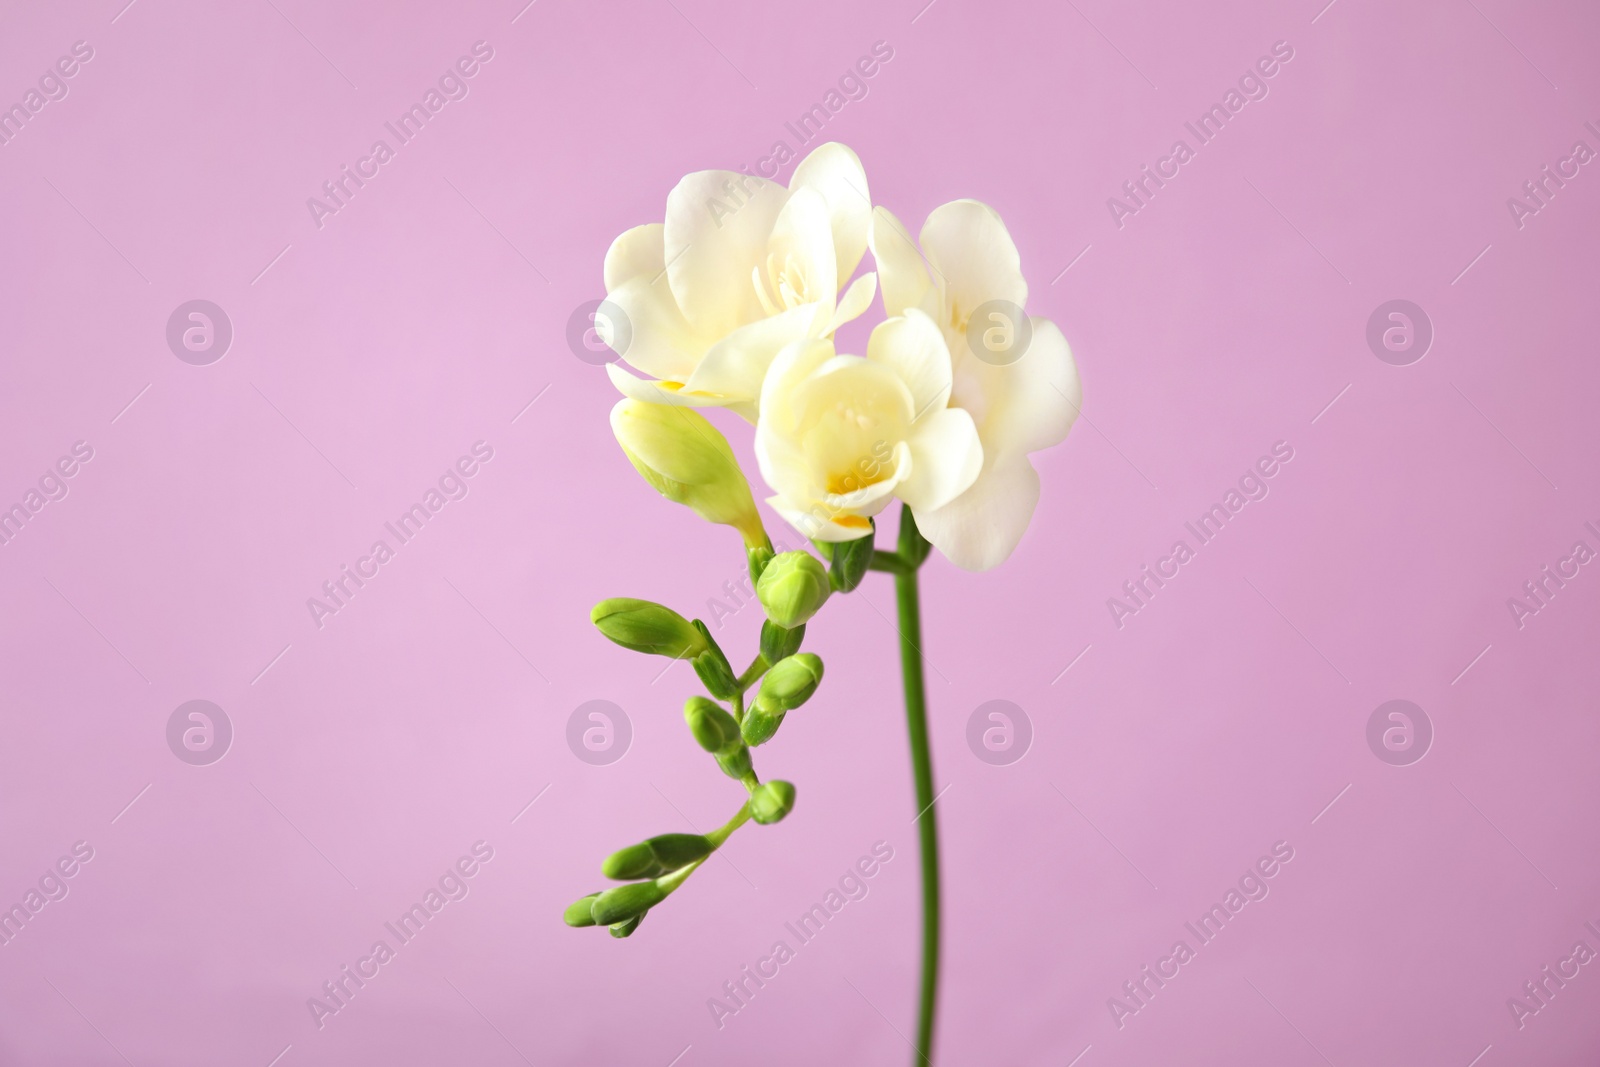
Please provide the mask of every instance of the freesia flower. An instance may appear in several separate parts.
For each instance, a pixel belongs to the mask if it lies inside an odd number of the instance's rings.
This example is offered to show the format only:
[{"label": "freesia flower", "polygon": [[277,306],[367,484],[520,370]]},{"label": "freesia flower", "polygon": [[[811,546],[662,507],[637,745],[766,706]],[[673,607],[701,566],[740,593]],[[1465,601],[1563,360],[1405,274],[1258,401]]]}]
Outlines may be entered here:
[{"label": "freesia flower", "polygon": [[[840,293],[865,253],[872,216],[866,178],[857,155],[843,144],[829,143],[818,147],[797,166],[787,187],[739,172],[711,170],[686,175],[668,196],[665,221],[631,228],[616,239],[605,258],[604,275],[609,301],[627,317],[629,338],[620,354],[651,379],[640,379],[612,363],[607,370],[618,389],[631,398],[681,406],[730,406],[752,422],[765,372],[779,350],[797,339],[830,337],[838,326],[860,315],[871,303],[877,285],[873,274],[862,275]],[[612,346],[619,331],[602,317],[596,321],[601,337]]]},{"label": "freesia flower", "polygon": [[[961,568],[982,571],[1002,563],[1018,545],[1039,499],[1040,483],[1027,455],[1062,442],[1076,419],[1081,403],[1081,385],[1069,346],[1058,328],[1046,318],[1022,316],[1028,293],[1017,249],[998,213],[976,200],[960,200],[935,208],[919,235],[928,268],[905,227],[886,208],[875,209],[870,241],[883,292],[886,313],[893,316],[918,308],[936,321],[951,352],[954,374],[950,405],[970,413],[982,443],[983,467],[977,479],[961,495],[936,507],[915,510],[918,527],[926,538]],[[981,354],[973,350],[973,339],[995,338]]]},{"label": "freesia flower", "polygon": [[791,343],[774,359],[763,387],[754,447],[762,474],[776,493],[768,502],[810,539],[828,542],[850,541],[871,533],[870,519],[897,496],[912,508],[920,525],[924,513],[934,514],[971,487],[983,464],[983,452],[973,418],[967,411],[947,406],[951,393],[951,358],[937,325],[923,312],[913,309],[880,324],[870,335],[866,357],[836,354],[831,340],[803,339]]}]

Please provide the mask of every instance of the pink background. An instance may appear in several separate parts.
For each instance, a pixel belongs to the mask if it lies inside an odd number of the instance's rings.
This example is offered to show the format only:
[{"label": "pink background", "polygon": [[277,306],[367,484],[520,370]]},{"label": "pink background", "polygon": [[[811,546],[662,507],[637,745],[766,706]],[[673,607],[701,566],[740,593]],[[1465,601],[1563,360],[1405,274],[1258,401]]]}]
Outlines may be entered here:
[{"label": "pink background", "polygon": [[[14,903],[80,839],[95,856],[0,954],[0,1062],[20,1064],[677,1063],[884,1063],[910,1059],[917,918],[916,847],[887,579],[877,574],[812,627],[829,678],[757,762],[799,786],[799,806],[781,827],[744,829],[628,942],[561,926],[560,907],[597,886],[602,855],[645,834],[720,824],[739,801],[680,725],[692,673],[609,646],[585,622],[596,599],[637,594],[698,613],[742,567],[734,537],[652,497],[609,437],[610,385],[564,341],[573,308],[599,296],[604,249],[627,226],[654,220],[683,172],[753,163],[878,40],[895,54],[826,128],[861,154],[877,200],[915,227],[939,202],[978,196],[1007,219],[1033,286],[1029,309],[1061,324],[1085,381],[1085,416],[1063,447],[1038,457],[1044,500],[1018,553],[987,576],[932,562],[923,588],[948,905],[940,1060],[1000,1064],[1592,1064],[1600,1042],[1600,968],[1589,965],[1519,1030],[1505,1002],[1600,922],[1595,711],[1600,574],[1590,565],[1520,630],[1505,601],[1600,521],[1593,302],[1600,177],[1589,165],[1519,230],[1505,201],[1600,122],[1600,14],[1581,2],[1138,2],[753,5],[709,0],[423,4],[102,0],[8,6],[0,17],[0,102],[11,102],[80,39],[95,56],[0,154],[0,503],[10,506],[79,439],[95,456],[1,552],[0,904]],[[479,39],[495,50],[469,88],[320,230],[304,204]],[[1221,535],[1119,630],[1105,602],[1280,439],[1295,457]],[[495,853],[455,901],[319,1031],[305,1003],[479,839]],[[479,439],[495,458],[320,631],[304,604]],[[1105,203],[1281,39],[1295,55],[1213,143],[1119,230]],[[1279,840],[1295,856],[1231,925],[1119,1029],[1106,1005]],[[879,840],[896,858],[721,1030],[706,1005]],[[1395,297],[1421,304],[1437,332],[1427,357],[1405,368],[1379,362],[1363,336],[1372,309]],[[568,714],[590,699],[614,700],[632,718],[632,750],[609,767],[582,764],[564,743]],[[990,767],[966,748],[967,716],[993,698],[1024,707],[1037,736],[1021,763]],[[1367,748],[1367,716],[1395,697],[1419,703],[1437,733],[1422,762],[1390,767]],[[191,367],[166,348],[167,316],[196,297],[224,307],[236,336],[221,362]],[[166,747],[167,717],[191,698],[224,707],[236,736],[220,763],[190,767]],[[736,659],[753,650],[757,617],[746,610],[718,631]]]}]

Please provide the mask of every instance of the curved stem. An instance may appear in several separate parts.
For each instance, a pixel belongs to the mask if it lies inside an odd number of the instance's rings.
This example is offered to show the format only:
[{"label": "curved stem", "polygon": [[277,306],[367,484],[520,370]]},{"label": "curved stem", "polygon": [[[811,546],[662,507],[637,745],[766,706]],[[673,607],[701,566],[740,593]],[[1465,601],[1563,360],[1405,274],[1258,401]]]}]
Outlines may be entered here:
[{"label": "curved stem", "polygon": [[900,641],[900,648],[908,731],[918,814],[923,901],[922,963],[916,1051],[921,1062],[931,1064],[940,952],[940,888],[938,844],[931,757],[928,738],[917,571],[913,565],[895,572]]}]

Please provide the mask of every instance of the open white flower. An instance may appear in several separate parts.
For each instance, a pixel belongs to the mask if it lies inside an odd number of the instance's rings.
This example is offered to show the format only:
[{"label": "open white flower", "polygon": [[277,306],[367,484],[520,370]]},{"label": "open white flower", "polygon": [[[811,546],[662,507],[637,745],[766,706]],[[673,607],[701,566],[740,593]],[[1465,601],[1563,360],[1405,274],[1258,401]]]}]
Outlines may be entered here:
[{"label": "open white flower", "polygon": [[976,200],[959,200],[934,209],[919,235],[930,273],[905,227],[883,207],[875,209],[870,241],[882,288],[886,313],[893,316],[918,308],[938,323],[951,354],[955,373],[950,404],[971,414],[982,442],[984,467],[975,482],[959,496],[934,509],[915,511],[922,534],[961,568],[982,571],[1002,563],[1016,547],[1030,522],[1041,486],[1027,455],[1062,442],[1081,407],[1081,386],[1070,348],[1057,326],[1041,316],[1026,319],[1032,335],[1021,355],[1003,363],[974,355],[967,331],[974,313],[994,300],[1012,306],[1020,317],[1028,292],[1017,249],[997,212]]},{"label": "open white flower", "polygon": [[597,318],[597,332],[635,367],[656,380],[641,379],[610,363],[607,371],[620,391],[634,399],[686,406],[729,406],[753,421],[765,372],[779,350],[797,339],[830,337],[837,326],[860,315],[872,303],[876,276],[866,273],[839,294],[865,254],[871,217],[866,178],[858,156],[843,144],[829,143],[818,147],[795,168],[788,188],[744,173],[712,170],[686,175],[668,196],[665,221],[631,228],[616,239],[606,257],[603,273],[609,299],[627,318],[629,338],[619,343],[613,324]]},{"label": "open white flower", "polygon": [[937,325],[923,312],[912,309],[877,326],[870,336],[866,357],[836,354],[831,340],[804,339],[790,343],[772,362],[760,397],[761,417],[756,427],[755,451],[762,474],[776,494],[767,501],[808,538],[829,542],[854,540],[871,532],[869,520],[897,496],[912,508],[920,526],[924,514],[936,514],[970,487],[983,465],[983,450],[973,418],[964,410],[947,406],[951,395],[951,357]]}]

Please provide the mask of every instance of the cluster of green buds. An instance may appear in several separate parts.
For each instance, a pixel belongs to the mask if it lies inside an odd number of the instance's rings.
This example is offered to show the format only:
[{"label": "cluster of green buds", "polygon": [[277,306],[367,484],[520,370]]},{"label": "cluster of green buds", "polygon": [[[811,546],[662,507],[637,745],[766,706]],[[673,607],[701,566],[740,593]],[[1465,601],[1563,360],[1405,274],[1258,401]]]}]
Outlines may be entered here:
[{"label": "cluster of green buds", "polygon": [[872,534],[858,541],[818,546],[827,564],[805,550],[774,553],[745,480],[725,439],[704,417],[690,409],[623,400],[612,413],[612,426],[629,460],[662,496],[687,506],[710,521],[735,527],[743,537],[750,575],[764,613],[758,651],[746,669],[738,673],[705,625],[658,603],[632,598],[608,598],[592,608],[591,621],[605,637],[631,651],[689,661],[707,693],[689,697],[682,713],[692,739],[728,777],[745,787],[743,803],[725,825],[707,834],[665,833],[619,850],[603,861],[601,875],[623,884],[582,896],[565,909],[564,922],[573,927],[604,926],[617,938],[631,936],[648,912],[667,898],[741,826],[748,822],[771,826],[785,818],[794,807],[796,790],[787,780],[760,781],[750,750],[771,740],[789,713],[809,700],[822,681],[823,663],[816,654],[800,651],[808,625],[833,593],[854,590],[873,562]]}]

